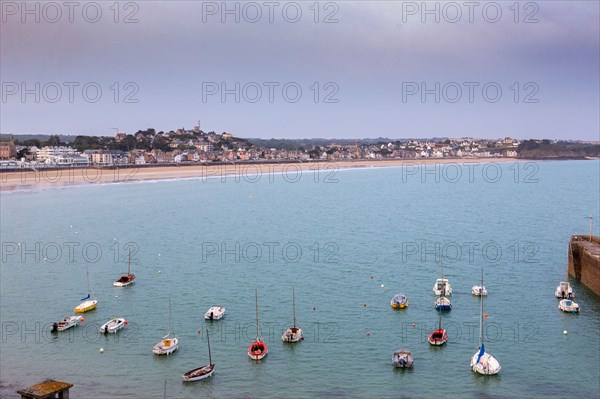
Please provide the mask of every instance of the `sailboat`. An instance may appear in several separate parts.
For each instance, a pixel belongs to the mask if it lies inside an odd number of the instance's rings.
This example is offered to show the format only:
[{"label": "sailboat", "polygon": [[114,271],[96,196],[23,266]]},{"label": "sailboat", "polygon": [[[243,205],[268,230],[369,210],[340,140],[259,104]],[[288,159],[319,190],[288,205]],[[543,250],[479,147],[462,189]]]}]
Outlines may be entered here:
[{"label": "sailboat", "polygon": [[[564,282],[560,282],[558,286],[556,287],[555,292],[555,297],[563,299],[572,299],[575,297],[575,293],[573,291],[572,287],[569,283],[568,261],[567,263],[566,277]],[[569,244],[569,259],[572,255],[571,244]]]},{"label": "sailboat", "polygon": [[89,276],[89,270],[86,269],[87,280],[88,286],[88,295],[81,299],[82,303],[75,307],[74,312],[77,313],[83,313],[95,309],[97,305],[97,301],[94,295],[94,299],[91,299],[92,293]]},{"label": "sailboat", "polygon": [[268,347],[259,334],[258,304],[257,290],[255,290],[256,310],[256,338],[254,342],[249,346],[248,351],[248,356],[252,359],[257,361],[263,359],[268,353]]},{"label": "sailboat", "polygon": [[[496,375],[501,369],[499,362],[490,354],[485,351],[483,339],[483,306],[484,296],[480,296],[480,334],[479,338],[480,342],[480,348],[473,356],[470,363],[472,370],[477,373],[484,375]],[[483,268],[481,274],[482,272],[481,284],[483,287]]]},{"label": "sailboat", "polygon": [[293,326],[288,328],[282,336],[282,340],[285,342],[294,343],[299,341],[303,338],[302,335],[302,329],[296,325],[295,304],[295,298],[294,287],[293,290]]},{"label": "sailboat", "polygon": [[178,338],[174,336],[172,327],[171,306],[171,295],[169,295],[169,305],[168,309],[169,323],[169,331],[167,335],[165,335],[161,341],[154,345],[153,349],[153,353],[157,355],[168,355],[174,352],[178,347]]},{"label": "sailboat", "polygon": [[209,364],[189,371],[183,374],[182,377],[185,382],[189,382],[201,380],[211,377],[215,369],[215,365],[212,361],[210,345],[210,339],[208,329],[207,327],[205,330],[207,334],[208,348],[209,360]]},{"label": "sailboat", "polygon": [[131,249],[129,249],[128,266],[128,270],[127,274],[122,276],[112,284],[115,286],[118,287],[125,287],[133,284],[136,277],[132,272],[131,274]]},{"label": "sailboat", "polygon": [[446,343],[447,341],[447,335],[446,330],[442,328],[441,322],[442,318],[442,313],[440,310],[439,315],[439,320],[438,329],[437,329],[433,331],[429,334],[428,341],[431,345],[436,346],[440,346]]},{"label": "sailboat", "polygon": [[443,256],[444,255],[440,254],[441,274],[441,278],[437,279],[434,285],[433,290],[434,294],[440,296],[447,296],[452,294],[452,288],[447,278],[444,277],[443,268]]}]

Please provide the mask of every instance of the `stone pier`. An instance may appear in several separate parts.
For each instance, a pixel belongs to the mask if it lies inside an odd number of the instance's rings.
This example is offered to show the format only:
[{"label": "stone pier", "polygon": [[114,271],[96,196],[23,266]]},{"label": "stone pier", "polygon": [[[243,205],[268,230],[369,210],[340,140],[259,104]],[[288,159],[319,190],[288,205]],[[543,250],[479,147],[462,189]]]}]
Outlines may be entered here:
[{"label": "stone pier", "polygon": [[596,294],[600,296],[600,237],[596,236],[591,236],[591,241],[589,235],[576,235],[571,237],[569,244],[568,269],[569,275],[574,277],[589,288]]}]

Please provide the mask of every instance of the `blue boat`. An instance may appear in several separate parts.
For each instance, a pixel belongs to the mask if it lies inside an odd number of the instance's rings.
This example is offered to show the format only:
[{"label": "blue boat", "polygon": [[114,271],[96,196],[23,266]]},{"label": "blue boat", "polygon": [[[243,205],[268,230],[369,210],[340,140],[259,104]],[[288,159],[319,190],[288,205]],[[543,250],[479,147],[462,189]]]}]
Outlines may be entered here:
[{"label": "blue boat", "polygon": [[451,303],[449,299],[445,297],[440,297],[436,300],[435,305],[435,309],[439,311],[448,311],[452,309],[452,307]]}]

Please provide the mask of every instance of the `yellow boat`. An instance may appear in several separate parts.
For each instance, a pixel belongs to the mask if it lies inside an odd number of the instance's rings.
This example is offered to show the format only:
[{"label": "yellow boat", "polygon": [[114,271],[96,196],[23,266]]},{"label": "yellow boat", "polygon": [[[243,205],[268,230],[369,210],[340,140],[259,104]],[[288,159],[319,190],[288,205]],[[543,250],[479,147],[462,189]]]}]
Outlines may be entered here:
[{"label": "yellow boat", "polygon": [[396,294],[392,299],[390,303],[393,310],[394,309],[403,309],[407,307],[408,305],[408,298],[403,294]]},{"label": "yellow boat", "polygon": [[96,308],[97,304],[97,300],[86,300],[76,307],[74,310],[75,313],[84,313],[92,310]]},{"label": "yellow boat", "polygon": [[88,286],[88,295],[80,300],[84,301],[74,309],[74,313],[84,313],[92,310],[96,308],[97,304],[97,301],[94,294],[94,299],[91,299],[92,295],[93,295],[90,282],[89,275],[89,270],[86,269],[87,282]]}]

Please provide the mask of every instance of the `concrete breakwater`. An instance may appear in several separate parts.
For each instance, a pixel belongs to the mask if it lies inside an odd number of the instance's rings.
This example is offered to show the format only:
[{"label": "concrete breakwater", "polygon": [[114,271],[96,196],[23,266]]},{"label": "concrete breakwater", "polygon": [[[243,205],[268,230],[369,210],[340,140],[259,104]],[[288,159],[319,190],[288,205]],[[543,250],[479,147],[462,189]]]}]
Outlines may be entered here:
[{"label": "concrete breakwater", "polygon": [[579,280],[596,294],[600,296],[600,237],[596,236],[591,236],[591,241],[589,235],[575,235],[571,237],[569,244],[568,269],[569,274]]}]

